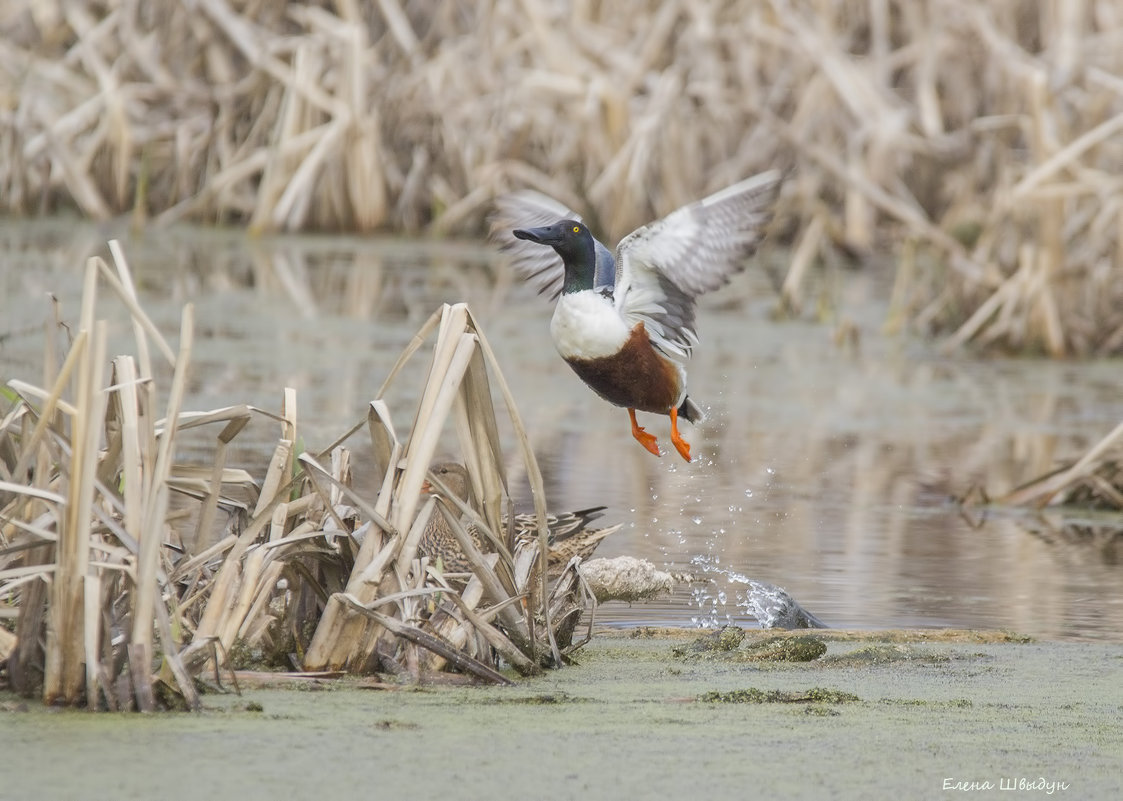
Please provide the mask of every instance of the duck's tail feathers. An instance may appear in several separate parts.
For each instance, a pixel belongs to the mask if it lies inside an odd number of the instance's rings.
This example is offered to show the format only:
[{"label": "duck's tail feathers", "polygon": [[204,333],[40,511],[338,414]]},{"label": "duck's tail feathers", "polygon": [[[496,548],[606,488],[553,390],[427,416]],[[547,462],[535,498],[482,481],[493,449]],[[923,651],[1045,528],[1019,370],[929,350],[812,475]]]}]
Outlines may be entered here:
[{"label": "duck's tail feathers", "polygon": [[678,416],[692,423],[696,424],[705,420],[705,415],[701,408],[687,395],[677,410]]},{"label": "duck's tail feathers", "polygon": [[[586,530],[591,522],[603,516],[606,506],[600,506],[576,511],[557,514],[547,513],[548,541],[550,545],[570,538]],[[533,539],[537,537],[537,516],[531,512],[515,515],[514,524],[517,539]]]},{"label": "duck's tail feathers", "polygon": [[551,545],[582,533],[592,521],[602,517],[607,507],[600,506],[555,516],[551,515],[548,524],[550,532],[549,541]]}]

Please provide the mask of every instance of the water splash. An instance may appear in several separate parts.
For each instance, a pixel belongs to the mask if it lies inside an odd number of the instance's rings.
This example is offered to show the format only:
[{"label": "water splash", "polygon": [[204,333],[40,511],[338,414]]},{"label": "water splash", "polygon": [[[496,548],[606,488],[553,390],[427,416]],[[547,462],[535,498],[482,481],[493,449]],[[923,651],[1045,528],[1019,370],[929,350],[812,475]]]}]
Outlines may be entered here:
[{"label": "water splash", "polygon": [[721,567],[719,558],[712,555],[699,555],[692,558],[691,564],[703,572],[724,577],[726,587],[734,593],[730,605],[728,590],[715,585],[694,588],[693,599],[702,614],[691,617],[694,624],[704,628],[715,628],[732,623],[735,615],[747,615],[757,620],[762,628],[826,628],[825,624],[805,609],[781,587],[752,579],[731,569]]},{"label": "water splash", "polygon": [[696,586],[692,591],[693,601],[699,610],[699,614],[690,616],[692,624],[701,628],[716,628],[733,623],[732,616],[726,611],[723,616],[721,609],[724,604],[719,601],[719,596],[712,594],[708,588]]}]

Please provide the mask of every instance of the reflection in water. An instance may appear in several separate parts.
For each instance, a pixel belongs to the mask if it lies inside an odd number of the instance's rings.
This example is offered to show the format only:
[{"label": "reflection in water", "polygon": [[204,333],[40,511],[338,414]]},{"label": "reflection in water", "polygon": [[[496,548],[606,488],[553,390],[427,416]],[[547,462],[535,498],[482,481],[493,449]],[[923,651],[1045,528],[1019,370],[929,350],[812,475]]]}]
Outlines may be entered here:
[{"label": "reflection in water", "polygon": [[[760,268],[700,304],[699,326],[703,344],[690,368],[692,392],[710,418],[687,435],[698,455],[691,465],[649,456],[629,435],[624,412],[593,398],[554,352],[548,333],[550,304],[510,281],[484,245],[312,237],[249,239],[240,234],[189,229],[147,232],[136,240],[102,227],[23,222],[0,226],[0,375],[39,380],[46,292],[59,297],[65,319],[75,324],[86,256],[105,253],[105,239],[120,236],[143,293],[142,304],[174,346],[181,304],[195,303],[197,335],[187,409],[203,410],[241,402],[276,409],[285,385],[298,389],[301,436],[309,449],[321,448],[362,416],[401,350],[440,302],[469,301],[496,351],[539,456],[553,508],[609,505],[607,521],[627,524],[597,555],[634,555],[686,572],[697,557],[731,572],[704,574],[713,581],[658,603],[602,606],[597,619],[608,623],[690,625],[694,621],[754,623],[737,598],[745,590],[733,574],[781,586],[824,621],[836,627],[960,626],[1005,627],[1040,636],[1118,637],[1123,630],[1123,586],[1116,534],[1082,534],[1064,521],[993,512],[978,526],[949,499],[978,486],[996,496],[1080,453],[1123,419],[1117,362],[1075,363],[940,357],[924,343],[882,335],[886,293],[875,277],[856,272],[836,275],[819,290],[829,322],[772,321],[774,294]],[[427,367],[424,352],[410,361],[389,398],[399,431],[407,430]],[[259,466],[269,455],[278,431],[263,419],[236,440],[231,462]],[[206,459],[214,432],[198,432],[180,452],[181,460]],[[375,492],[361,438],[354,438],[356,484]],[[114,352],[132,346],[124,311],[111,322]],[[839,347],[831,333],[840,326],[859,332],[856,347]],[[512,474],[512,493],[522,509],[530,506],[521,476]],[[665,443],[666,420],[649,415],[643,423]]]}]

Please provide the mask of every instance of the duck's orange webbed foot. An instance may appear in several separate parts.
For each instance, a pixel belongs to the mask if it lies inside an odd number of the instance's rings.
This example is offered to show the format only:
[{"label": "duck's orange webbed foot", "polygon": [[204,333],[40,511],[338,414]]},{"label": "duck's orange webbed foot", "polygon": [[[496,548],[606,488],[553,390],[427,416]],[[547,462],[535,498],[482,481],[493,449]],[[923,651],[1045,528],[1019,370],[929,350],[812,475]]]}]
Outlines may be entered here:
[{"label": "duck's orange webbed foot", "polygon": [[669,413],[671,422],[671,439],[672,443],[678,452],[687,462],[691,462],[690,446],[681,436],[677,428],[678,411],[676,408],[672,408]]},{"label": "duck's orange webbed foot", "polygon": [[647,450],[651,453],[657,456],[662,456],[657,445],[657,438],[638,425],[634,408],[628,408],[628,412],[630,417],[632,428],[632,433],[635,439]]}]

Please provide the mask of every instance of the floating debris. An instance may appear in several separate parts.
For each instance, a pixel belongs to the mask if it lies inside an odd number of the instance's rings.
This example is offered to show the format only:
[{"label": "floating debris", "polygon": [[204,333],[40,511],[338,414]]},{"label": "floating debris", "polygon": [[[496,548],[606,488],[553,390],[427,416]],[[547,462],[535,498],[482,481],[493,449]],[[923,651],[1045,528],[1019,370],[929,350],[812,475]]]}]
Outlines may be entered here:
[{"label": "floating debris", "polygon": [[599,559],[591,560],[580,565],[580,573],[587,583],[598,603],[613,600],[632,602],[648,600],[668,594],[678,585],[696,581],[694,575],[683,573],[671,573],[659,570],[649,561],[627,556],[621,556],[610,559]]}]

